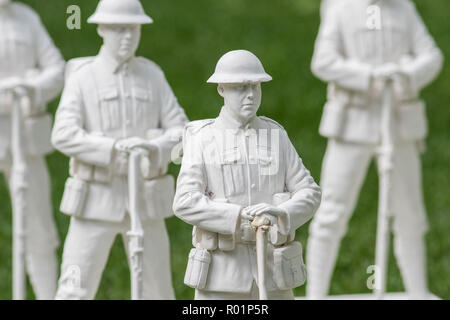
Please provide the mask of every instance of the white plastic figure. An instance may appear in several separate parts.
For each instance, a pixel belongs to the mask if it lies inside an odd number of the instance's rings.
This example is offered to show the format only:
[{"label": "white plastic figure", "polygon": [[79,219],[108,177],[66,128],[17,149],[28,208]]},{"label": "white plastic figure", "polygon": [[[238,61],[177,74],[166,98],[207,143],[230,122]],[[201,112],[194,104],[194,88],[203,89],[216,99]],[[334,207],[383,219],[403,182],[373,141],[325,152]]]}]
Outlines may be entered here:
[{"label": "white plastic figure", "polygon": [[[380,219],[378,240],[386,239],[386,214],[392,214],[395,253],[409,298],[425,298],[428,294],[426,275],[426,256],[423,235],[428,230],[421,186],[420,151],[427,133],[424,102],[419,98],[420,91],[435,78],[442,66],[442,55],[423,23],[412,2],[408,0],[345,0],[328,8],[320,28],[312,64],[313,74],[329,83],[328,100],[325,106],[319,133],[330,139],[323,162],[321,184],[323,191],[322,203],[311,224],[307,253],[308,275],[307,296],[313,300],[326,297],[340,242],[346,231],[347,225],[355,206],[359,191],[371,159],[376,158],[380,173]],[[377,243],[377,260],[386,253],[386,240],[380,247]],[[384,270],[385,258],[379,267]]]},{"label": "white plastic figure", "polygon": [[[146,15],[139,0],[101,0],[95,13],[87,21],[98,24],[98,33],[103,39],[103,46],[97,56],[72,60],[68,63],[66,84],[56,116],[52,137],[52,142],[57,149],[71,157],[70,172],[61,204],[61,211],[72,216],[65,244],[57,299],[94,299],[111,246],[117,234],[122,234],[126,248],[130,239],[131,247],[128,252],[134,282],[138,280],[137,295],[133,290],[133,298],[154,299],[174,299],[171,277],[169,253],[169,240],[163,218],[172,215],[171,205],[173,201],[174,185],[173,177],[166,174],[173,147],[180,142],[183,128],[187,120],[184,110],[180,107],[161,69],[152,61],[134,55],[140,40],[141,24],[152,24],[152,19]],[[140,153],[148,153],[137,163]],[[128,169],[132,175],[128,176]]]},{"label": "white plastic figure", "polygon": [[327,11],[328,13],[330,6],[332,6],[340,1],[341,0],[321,0],[320,12],[321,18],[322,19],[323,19]]},{"label": "white plastic figure", "polygon": [[[27,268],[37,299],[51,299],[55,295],[57,279],[57,260],[55,250],[59,242],[53,219],[48,171],[44,156],[53,150],[50,143],[51,117],[46,111],[46,104],[58,95],[63,85],[64,60],[48,34],[39,17],[32,9],[25,5],[7,0],[0,0],[0,169],[10,181],[11,197],[13,201],[14,215],[14,278],[13,293],[14,299],[22,299],[26,298],[25,285],[25,256]],[[17,121],[13,121],[13,115],[18,115]]]},{"label": "white plastic figure", "polygon": [[[183,148],[184,154],[173,207],[176,216],[193,226],[193,244],[195,248],[191,250],[184,283],[196,289],[194,299],[293,299],[292,288],[303,284],[305,275],[300,242],[294,242],[295,231],[312,217],[320,202],[320,189],[304,166],[286,132],[279,124],[268,118],[255,115],[261,104],[261,83],[272,79],[265,71],[259,59],[249,51],[239,50],[229,52],[220,59],[213,74],[207,82],[218,83],[218,92],[224,99],[224,105],[217,119],[195,121],[188,124],[185,129]],[[261,243],[255,248],[256,229],[263,231],[261,239],[268,228],[270,243]]]}]

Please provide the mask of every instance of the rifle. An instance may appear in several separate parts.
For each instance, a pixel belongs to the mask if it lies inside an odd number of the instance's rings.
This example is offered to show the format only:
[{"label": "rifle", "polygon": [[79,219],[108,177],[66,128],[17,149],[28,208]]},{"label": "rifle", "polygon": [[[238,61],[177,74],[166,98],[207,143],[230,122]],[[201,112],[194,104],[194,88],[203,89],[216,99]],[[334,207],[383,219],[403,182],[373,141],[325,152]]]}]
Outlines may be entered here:
[{"label": "rifle", "polygon": [[145,153],[142,151],[138,151],[134,150],[130,152],[129,159],[129,165],[128,182],[130,221],[131,229],[127,234],[129,238],[129,246],[130,264],[132,300],[142,300],[142,285],[143,255],[143,243],[144,233],[139,214],[138,206],[139,202],[138,193],[140,185],[140,166],[141,156]]},{"label": "rifle", "polygon": [[25,259],[26,247],[25,243],[26,233],[26,214],[27,210],[26,193],[28,188],[27,177],[27,168],[24,148],[26,144],[22,136],[23,128],[22,110],[29,110],[30,106],[30,100],[25,90],[15,90],[14,93],[16,105],[12,109],[11,143],[12,157],[11,188],[11,192],[13,212],[13,300],[24,300],[26,297],[26,282]]},{"label": "rifle", "polygon": [[[257,227],[256,234],[256,248],[257,258],[258,278],[259,300],[268,300],[267,288],[266,287],[267,263],[267,246],[268,238],[267,234],[268,230],[268,225],[262,225]],[[259,219],[267,220],[268,218],[263,216],[259,216],[253,221],[257,223]]]},{"label": "rifle", "polygon": [[393,89],[391,80],[387,80],[383,95],[383,100],[381,130],[381,156],[379,170],[379,201],[376,246],[376,265],[378,268],[375,283],[374,293],[377,299],[382,300],[386,291],[388,256],[390,233],[390,220],[392,216],[391,194],[392,188],[393,154],[394,150],[393,131]]}]

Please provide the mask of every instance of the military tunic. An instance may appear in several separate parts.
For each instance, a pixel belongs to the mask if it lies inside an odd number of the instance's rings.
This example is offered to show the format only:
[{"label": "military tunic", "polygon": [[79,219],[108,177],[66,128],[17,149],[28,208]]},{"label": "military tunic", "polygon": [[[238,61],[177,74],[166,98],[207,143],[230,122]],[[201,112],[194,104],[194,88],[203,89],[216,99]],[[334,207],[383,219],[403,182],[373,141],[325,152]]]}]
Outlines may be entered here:
[{"label": "military tunic", "polygon": [[[184,154],[181,168],[177,183],[177,190],[174,202],[174,212],[181,219],[194,226],[193,245],[210,251],[212,256],[204,292],[221,292],[250,293],[257,276],[255,236],[247,220],[240,219],[240,212],[245,207],[260,203],[273,203],[274,195],[288,192],[291,198],[280,205],[287,213],[287,217],[273,222],[281,233],[286,235],[292,233],[311,218],[320,202],[320,189],[302,162],[283,128],[272,120],[262,117],[257,117],[244,127],[231,117],[224,107],[217,119],[195,122],[187,125],[183,146]],[[274,245],[269,245],[269,273],[267,286],[270,292],[278,289],[271,276],[271,256]]]}]

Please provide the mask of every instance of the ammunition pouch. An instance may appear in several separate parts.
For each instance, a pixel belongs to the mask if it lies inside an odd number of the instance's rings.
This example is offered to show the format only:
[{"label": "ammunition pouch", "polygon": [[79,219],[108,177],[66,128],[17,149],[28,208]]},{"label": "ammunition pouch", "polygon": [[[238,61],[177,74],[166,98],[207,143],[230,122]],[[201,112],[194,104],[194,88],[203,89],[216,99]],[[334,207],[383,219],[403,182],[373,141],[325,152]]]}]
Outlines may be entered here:
[{"label": "ammunition pouch", "polygon": [[89,184],[87,182],[77,178],[69,177],[66,182],[64,191],[62,199],[60,206],[60,211],[68,215],[73,216],[80,217],[82,214],[88,193]]},{"label": "ammunition pouch", "polygon": [[306,268],[303,261],[302,252],[302,247],[300,242],[295,241],[283,246],[274,248],[273,256],[274,260],[273,274],[273,278],[279,290],[285,290],[294,288],[303,285],[306,279]]},{"label": "ammunition pouch", "polygon": [[204,289],[206,285],[211,257],[210,253],[206,249],[194,248],[190,250],[189,256],[188,263],[185,275],[184,282],[187,286],[197,289]]}]

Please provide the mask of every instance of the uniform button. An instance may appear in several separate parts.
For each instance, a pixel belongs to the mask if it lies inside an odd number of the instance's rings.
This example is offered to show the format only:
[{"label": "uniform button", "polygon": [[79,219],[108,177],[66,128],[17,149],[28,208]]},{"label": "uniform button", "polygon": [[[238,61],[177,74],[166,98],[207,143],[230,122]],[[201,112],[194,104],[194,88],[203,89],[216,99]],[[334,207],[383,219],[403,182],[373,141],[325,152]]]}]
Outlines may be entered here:
[{"label": "uniform button", "polygon": [[256,186],[257,185],[253,183],[252,185],[251,183],[251,187],[253,190]]}]

